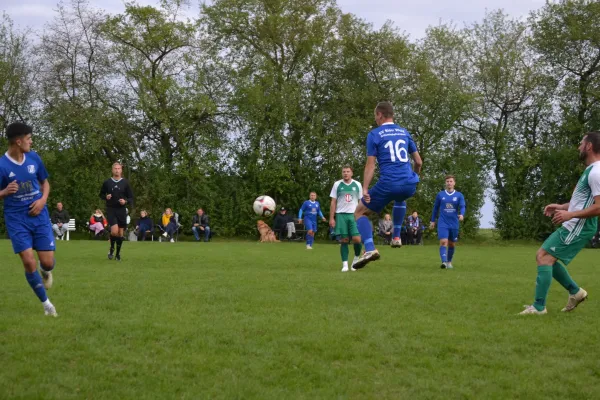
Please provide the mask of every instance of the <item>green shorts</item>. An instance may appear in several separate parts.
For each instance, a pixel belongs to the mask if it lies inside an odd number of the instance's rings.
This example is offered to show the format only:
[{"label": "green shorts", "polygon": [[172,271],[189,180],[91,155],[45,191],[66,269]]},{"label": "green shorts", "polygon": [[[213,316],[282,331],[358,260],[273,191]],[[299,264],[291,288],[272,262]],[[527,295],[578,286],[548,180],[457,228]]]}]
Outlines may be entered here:
[{"label": "green shorts", "polygon": [[354,214],[350,213],[336,213],[335,219],[336,223],[334,234],[343,238],[356,236],[360,236],[355,219],[354,218]]},{"label": "green shorts", "polygon": [[566,242],[570,232],[562,226],[550,235],[542,245],[543,249],[554,257],[561,261],[564,265],[568,265],[583,248],[584,248],[591,238],[586,235],[582,236],[575,236],[570,239],[568,245]]}]

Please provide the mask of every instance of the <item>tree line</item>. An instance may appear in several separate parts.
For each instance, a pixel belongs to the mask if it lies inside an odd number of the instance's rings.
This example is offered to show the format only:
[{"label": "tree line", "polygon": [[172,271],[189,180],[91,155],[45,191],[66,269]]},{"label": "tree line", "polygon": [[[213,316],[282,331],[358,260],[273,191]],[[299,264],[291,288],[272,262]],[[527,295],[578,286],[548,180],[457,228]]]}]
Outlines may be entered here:
[{"label": "tree line", "polygon": [[469,209],[463,232],[468,235],[476,232],[486,189],[493,190],[496,227],[503,238],[535,238],[553,228],[542,212],[543,204],[567,201],[582,169],[575,150],[584,132],[598,128],[600,104],[600,3],[588,0],[565,0],[549,3],[524,18],[512,18],[500,10],[488,12],[483,20],[461,27],[449,23],[429,27],[424,37],[413,41],[390,21],[378,29],[364,19],[341,11],[334,0],[218,0],[202,5],[196,18],[185,17],[188,3],[182,0],[162,0],[156,7],[127,3],[123,14],[109,14],[82,0],[59,3],[51,21],[39,32],[17,30],[6,13],[0,22],[0,127],[18,119],[34,125],[34,147],[42,156],[51,175],[51,202],[62,201],[71,214],[84,221],[102,202],[98,195],[102,181],[109,176],[111,162],[122,161],[136,195],[135,213],[144,207],[156,219],[166,206],[190,218],[196,208],[203,207],[224,235],[252,235],[256,229],[251,201],[260,194],[269,194],[281,205],[296,210],[313,189],[325,200],[344,163],[352,165],[359,178],[365,161],[366,134],[373,126],[373,108],[380,99],[394,102],[397,122],[411,131],[425,164],[417,194],[407,206],[428,218],[445,174],[457,175],[457,189],[464,193]]}]

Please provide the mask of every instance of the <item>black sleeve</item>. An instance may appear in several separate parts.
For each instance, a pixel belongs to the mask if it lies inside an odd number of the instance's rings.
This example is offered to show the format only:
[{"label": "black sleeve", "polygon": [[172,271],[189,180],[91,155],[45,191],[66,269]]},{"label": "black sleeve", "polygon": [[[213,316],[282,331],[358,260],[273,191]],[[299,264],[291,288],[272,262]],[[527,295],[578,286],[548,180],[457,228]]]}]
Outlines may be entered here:
[{"label": "black sleeve", "polygon": [[134,196],[132,190],[130,186],[129,181],[126,182],[125,192],[127,204],[133,206],[134,202]]},{"label": "black sleeve", "polygon": [[53,211],[51,215],[51,220],[52,224],[56,224],[57,222],[56,211]]},{"label": "black sleeve", "polygon": [[106,188],[106,180],[102,185],[101,190],[99,196],[102,200],[106,201],[106,196],[108,193],[108,192]]},{"label": "black sleeve", "polygon": [[66,210],[65,212],[65,216],[66,222],[64,222],[68,224],[70,220],[70,216],[68,212]]}]

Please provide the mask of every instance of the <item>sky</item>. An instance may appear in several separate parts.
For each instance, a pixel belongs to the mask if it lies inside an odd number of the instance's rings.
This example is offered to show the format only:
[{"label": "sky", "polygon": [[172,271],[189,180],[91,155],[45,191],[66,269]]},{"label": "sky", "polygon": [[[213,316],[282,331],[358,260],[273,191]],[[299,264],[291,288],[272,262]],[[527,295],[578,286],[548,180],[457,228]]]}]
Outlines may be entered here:
[{"label": "sky", "polygon": [[[422,38],[428,26],[435,26],[441,23],[454,23],[458,28],[482,20],[486,12],[502,8],[507,14],[517,18],[526,18],[530,12],[543,6],[546,0],[395,0],[337,0],[338,6],[345,12],[352,13],[372,23],[376,29],[390,19],[398,29],[407,33],[412,40]],[[0,11],[6,12],[14,22],[17,28],[24,30],[41,30],[46,22],[52,19],[58,0],[0,0]],[[124,11],[124,0],[88,0],[92,5],[111,13],[118,13]],[[482,210],[481,227],[485,228],[493,226],[493,205],[488,195],[485,204]],[[187,12],[191,18],[197,15],[198,2],[192,1],[195,5]],[[149,0],[137,0],[141,4],[157,5],[158,1]]]}]

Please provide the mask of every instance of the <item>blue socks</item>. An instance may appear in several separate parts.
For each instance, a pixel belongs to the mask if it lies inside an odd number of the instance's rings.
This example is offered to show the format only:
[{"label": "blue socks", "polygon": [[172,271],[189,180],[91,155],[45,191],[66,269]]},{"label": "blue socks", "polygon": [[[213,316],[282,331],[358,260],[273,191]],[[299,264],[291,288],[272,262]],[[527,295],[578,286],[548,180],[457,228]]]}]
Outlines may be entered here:
[{"label": "blue socks", "polygon": [[37,270],[34,273],[25,272],[25,276],[30,286],[33,290],[42,303],[48,300],[41,276]]},{"label": "blue socks", "polygon": [[370,221],[366,216],[362,216],[356,221],[358,229],[361,235],[362,240],[366,251],[374,251],[375,247],[372,236],[372,227]]},{"label": "blue socks", "polygon": [[307,233],[306,238],[306,243],[307,245],[312,247],[312,246],[314,242],[314,236],[308,235]]},{"label": "blue socks", "polygon": [[452,262],[453,256],[455,251],[455,247],[448,247],[448,253],[447,258],[448,262]]},{"label": "blue socks", "polygon": [[401,228],[403,223],[406,212],[406,202],[404,201],[400,203],[396,201],[394,205],[392,213],[393,227],[393,238],[400,237]]},{"label": "blue socks", "polygon": [[447,247],[445,246],[440,246],[439,250],[440,256],[442,263],[446,263],[448,261],[447,254]]}]

